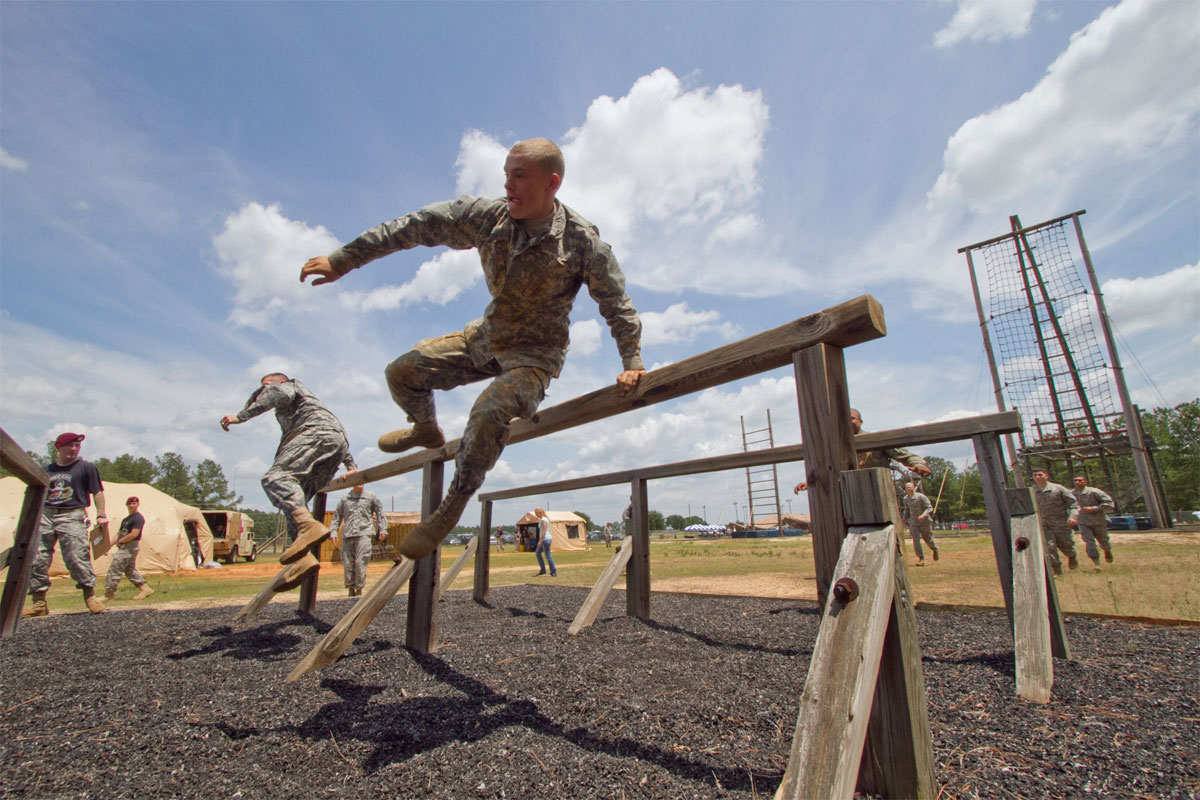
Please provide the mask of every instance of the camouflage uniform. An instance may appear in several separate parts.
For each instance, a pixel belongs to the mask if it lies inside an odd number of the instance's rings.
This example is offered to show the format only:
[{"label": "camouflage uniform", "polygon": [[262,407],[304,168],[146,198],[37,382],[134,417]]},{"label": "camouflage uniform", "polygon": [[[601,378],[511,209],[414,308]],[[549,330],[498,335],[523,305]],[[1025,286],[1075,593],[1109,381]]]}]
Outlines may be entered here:
[{"label": "camouflage uniform", "polygon": [[919,466],[927,466],[923,458],[904,448],[895,448],[882,450],[862,452],[858,453],[858,469],[879,468],[890,469],[891,462],[895,461],[902,464],[910,470]]},{"label": "camouflage uniform", "polygon": [[[146,583],[145,579],[136,568],[136,561],[140,548],[140,534],[139,538],[125,544],[118,545],[111,562],[106,577],[106,588],[108,593],[115,593],[124,574],[135,586],[140,587]],[[121,538],[130,533],[135,524],[139,524],[144,528],[145,522],[144,517],[140,514],[136,514],[142,520],[138,523],[133,520],[134,515],[129,515],[122,523],[117,538]]]},{"label": "camouflage uniform", "polygon": [[49,569],[52,561],[55,544],[60,544],[62,560],[70,575],[76,582],[76,587],[85,590],[95,588],[96,580],[91,560],[86,523],[86,511],[82,508],[58,511],[46,506],[41,516],[37,542],[37,552],[31,569],[29,589],[30,593],[43,592],[50,588]]},{"label": "camouflage uniform", "polygon": [[1058,550],[1072,559],[1076,559],[1076,550],[1071,529],[1067,520],[1078,516],[1079,506],[1072,492],[1061,485],[1048,481],[1045,487],[1033,486],[1037,500],[1039,520],[1046,543],[1046,556],[1055,572],[1061,572],[1061,562]]},{"label": "camouflage uniform", "polygon": [[262,487],[273,504],[286,515],[290,539],[296,539],[296,526],[290,515],[293,510],[306,507],[308,501],[334,477],[340,464],[349,469],[356,469],[342,425],[299,380],[292,379],[284,382],[265,384],[253,393],[245,406],[236,416],[242,423],[273,408],[283,435],[272,465],[262,477]]},{"label": "camouflage uniform", "polygon": [[449,491],[466,496],[477,490],[504,448],[512,419],[531,417],[543,399],[550,380],[559,376],[569,343],[569,314],[579,289],[585,285],[609,325],[626,370],[644,369],[640,355],[641,322],[624,289],[625,281],[616,260],[593,224],[556,200],[548,228],[530,234],[508,215],[505,199],[463,198],[437,203],[367,231],[329,256],[330,264],[339,275],[391,253],[419,246],[447,246],[453,249],[477,248],[491,300],[482,319],[471,322],[463,331],[422,341],[387,367],[386,378],[392,397],[414,423],[433,423],[436,417],[432,393],[488,378],[495,378],[475,402],[464,430]]},{"label": "camouflage uniform", "polygon": [[380,534],[386,531],[385,518],[380,499],[369,491],[365,490],[360,494],[351,490],[338,503],[330,525],[331,534],[337,538],[341,527],[341,559],[344,567],[345,587],[351,589],[360,589],[365,586],[366,570],[372,550],[371,534]]},{"label": "camouflage uniform", "polygon": [[926,495],[920,492],[915,492],[911,497],[906,492],[903,498],[905,513],[905,521],[911,533],[915,554],[919,559],[923,559],[922,538],[929,544],[934,553],[938,553],[938,547],[932,535],[932,526],[930,517],[920,517],[926,513],[932,514],[932,504]]},{"label": "camouflage uniform", "polygon": [[[1071,490],[1080,509],[1077,522],[1080,533],[1085,545],[1087,554],[1093,562],[1099,563],[1098,541],[1101,549],[1108,553],[1111,549],[1107,525],[1107,514],[1113,512],[1115,508],[1113,500],[1106,492],[1091,486],[1087,486],[1082,490]],[[1085,512],[1081,509],[1085,507],[1097,507],[1101,510]]]}]

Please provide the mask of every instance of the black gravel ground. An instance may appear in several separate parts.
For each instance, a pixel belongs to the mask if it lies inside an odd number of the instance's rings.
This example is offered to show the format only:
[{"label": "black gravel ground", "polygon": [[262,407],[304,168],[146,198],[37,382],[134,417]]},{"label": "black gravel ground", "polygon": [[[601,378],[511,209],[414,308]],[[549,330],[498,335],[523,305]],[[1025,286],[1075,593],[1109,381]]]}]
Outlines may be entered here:
[{"label": "black gravel ground", "polygon": [[[17,635],[0,643],[0,796],[27,798],[637,798],[768,798],[782,778],[818,621],[813,605],[780,600],[654,595],[652,624],[625,618],[622,596],[614,595],[593,627],[572,638],[565,631],[587,592],[568,588],[520,586],[493,590],[491,607],[476,606],[465,592],[449,592],[441,608],[441,650],[422,657],[403,648],[405,599],[399,595],[337,663],[292,685],[282,679],[350,606],[350,601],[323,601],[314,617],[298,615],[293,604],[269,606],[252,624],[230,624],[233,609],[62,615],[24,621]],[[918,613],[938,777],[943,798],[1195,798],[1200,790],[1200,629],[1071,617],[1066,627],[1077,660],[1057,663],[1052,704],[1043,706],[1015,700],[1012,657],[1003,613],[930,612]]]}]

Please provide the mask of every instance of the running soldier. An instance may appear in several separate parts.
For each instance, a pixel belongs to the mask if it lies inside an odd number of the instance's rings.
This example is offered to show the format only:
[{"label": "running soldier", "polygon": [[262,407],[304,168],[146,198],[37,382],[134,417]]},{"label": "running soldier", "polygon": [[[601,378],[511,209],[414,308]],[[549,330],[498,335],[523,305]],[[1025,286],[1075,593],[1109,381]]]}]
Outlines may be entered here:
[{"label": "running soldier", "polygon": [[363,484],[357,484],[338,503],[330,524],[330,541],[338,541],[339,527],[341,531],[341,559],[344,569],[345,586],[350,597],[361,596],[366,580],[366,571],[372,549],[371,534],[376,534],[380,542],[386,541],[387,533],[384,512],[379,498],[371,492],[365,490]]},{"label": "running soldier", "polygon": [[105,597],[109,600],[114,599],[122,576],[126,576],[139,590],[134,600],[144,599],[154,593],[136,567],[136,561],[140,546],[140,541],[145,524],[144,516],[139,512],[140,500],[136,497],[129,497],[126,502],[128,514],[121,523],[116,544],[118,549],[114,554],[107,573]]},{"label": "running soldier", "polygon": [[1079,507],[1073,494],[1063,486],[1049,481],[1049,473],[1046,469],[1038,468],[1033,470],[1039,519],[1046,545],[1046,556],[1055,575],[1063,575],[1059,551],[1068,556],[1069,568],[1073,570],[1079,566],[1071,527],[1077,523]]},{"label": "running soldier", "polygon": [[262,477],[263,489],[272,503],[285,514],[292,543],[279,559],[282,564],[289,564],[308,557],[305,573],[320,567],[308,548],[329,536],[329,530],[314,518],[307,508],[307,502],[332,479],[341,464],[349,471],[357,469],[342,425],[301,382],[280,373],[271,373],[261,378],[261,386],[251,395],[242,411],[222,417],[220,424],[226,432],[231,425],[240,424],[273,408],[283,435],[272,465]]},{"label": "running soldier", "polygon": [[492,378],[472,407],[457,453],[454,476],[438,508],[402,540],[401,554],[416,559],[431,553],[457,522],[466,505],[502,452],[513,418],[532,418],[551,380],[560,374],[569,341],[569,315],[578,290],[585,285],[609,325],[624,366],[616,381],[622,394],[634,390],[644,370],[640,352],[641,322],[625,290],[625,280],[608,244],[601,240],[595,226],[555,199],[565,170],[562,152],[546,138],[516,143],[505,160],[505,198],[489,199],[470,197],[435,204],[369,230],[331,254],[310,259],[300,270],[301,282],[312,276],[314,286],[329,283],[378,258],[418,246],[447,246],[454,249],[478,249],[488,290],[493,298],[481,319],[471,322],[462,331],[417,342],[413,350],[390,363],[385,372],[391,395],[414,426],[381,435],[378,445],[383,452],[398,453],[413,447],[441,448],[446,439],[437,424],[433,392]]},{"label": "running soldier", "polygon": [[932,504],[926,495],[917,491],[915,486],[911,481],[904,484],[906,496],[904,497],[905,521],[911,534],[914,547],[914,551],[918,558],[918,566],[924,566],[923,548],[921,542],[922,538],[931,547],[934,561],[939,561],[939,549],[933,537],[931,519],[933,511]]},{"label": "running soldier", "polygon": [[1078,528],[1085,545],[1087,554],[1096,567],[1100,566],[1098,546],[1103,550],[1106,562],[1110,563],[1114,561],[1107,526],[1107,515],[1115,510],[1114,502],[1108,494],[1098,488],[1089,486],[1086,476],[1078,475],[1073,478],[1074,488],[1072,492],[1080,508],[1078,515]]}]

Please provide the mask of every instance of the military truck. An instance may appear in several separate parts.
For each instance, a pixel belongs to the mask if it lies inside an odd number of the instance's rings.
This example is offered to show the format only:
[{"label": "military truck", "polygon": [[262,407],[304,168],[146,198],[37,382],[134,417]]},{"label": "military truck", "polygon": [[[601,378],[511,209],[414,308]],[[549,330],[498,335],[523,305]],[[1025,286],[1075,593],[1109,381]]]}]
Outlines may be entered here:
[{"label": "military truck", "polygon": [[239,556],[252,563],[257,557],[257,546],[254,539],[254,521],[248,515],[233,511],[201,510],[213,536],[213,558],[222,560],[227,564],[233,564]]}]

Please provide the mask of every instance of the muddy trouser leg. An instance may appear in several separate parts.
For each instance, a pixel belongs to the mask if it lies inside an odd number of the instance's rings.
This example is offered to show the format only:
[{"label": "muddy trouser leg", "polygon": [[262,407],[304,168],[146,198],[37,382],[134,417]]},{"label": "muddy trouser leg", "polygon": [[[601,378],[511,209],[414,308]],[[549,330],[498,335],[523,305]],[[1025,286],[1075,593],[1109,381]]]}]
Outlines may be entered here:
[{"label": "muddy trouser leg", "polygon": [[1055,528],[1054,533],[1055,544],[1060,552],[1071,557],[1076,557],[1076,551],[1072,529],[1066,525]]},{"label": "muddy trouser leg", "polygon": [[31,568],[29,590],[30,594],[48,591],[50,586],[49,569],[59,534],[54,525],[53,518],[43,512],[41,518],[38,532],[36,554]]},{"label": "muddy trouser leg", "polygon": [[265,493],[275,507],[284,513],[288,528],[289,540],[294,542],[297,532],[290,513],[299,508],[306,508],[309,500],[333,478],[349,451],[348,443],[341,431],[316,430],[303,432],[281,445],[271,466],[262,478],[262,485]]},{"label": "muddy trouser leg", "polygon": [[450,492],[469,496],[482,486],[487,473],[497,461],[507,440],[512,419],[531,417],[544,397],[550,376],[544,371],[533,367],[519,367],[502,372],[479,395],[470,413],[456,458],[456,471],[449,488]]},{"label": "muddy trouser leg", "polygon": [[468,336],[465,331],[423,340],[417,343],[412,350],[391,362],[385,370],[385,377],[390,394],[399,407],[406,412],[408,420],[415,423],[436,422],[436,413],[432,390],[447,390],[498,375],[500,371],[500,365],[486,353],[486,346],[481,335]]},{"label": "muddy trouser leg", "polygon": [[1102,520],[1098,522],[1086,522],[1079,520],[1079,530],[1085,544],[1087,555],[1094,561],[1099,560],[1099,548],[1107,552],[1111,547],[1106,520]]},{"label": "muddy trouser leg", "polygon": [[1056,547],[1055,541],[1056,537],[1053,531],[1043,528],[1043,536],[1045,543],[1045,556],[1053,568],[1061,570],[1062,565]]},{"label": "muddy trouser leg", "polygon": [[356,538],[357,546],[357,550],[355,554],[354,569],[354,588],[361,590],[365,585],[366,579],[366,572],[373,546],[372,537],[368,536]]},{"label": "muddy trouser leg", "polygon": [[932,534],[932,523],[928,520],[922,520],[917,523],[921,538],[936,552],[938,548]]},{"label": "muddy trouser leg", "polygon": [[906,520],[906,524],[909,530],[913,544],[914,552],[917,558],[923,560],[923,551],[919,529],[917,524],[910,520]]},{"label": "muddy trouser leg", "polygon": [[354,564],[353,545],[354,539],[343,536],[340,542],[340,557],[342,562],[344,575],[344,584],[346,588],[354,588]]}]

